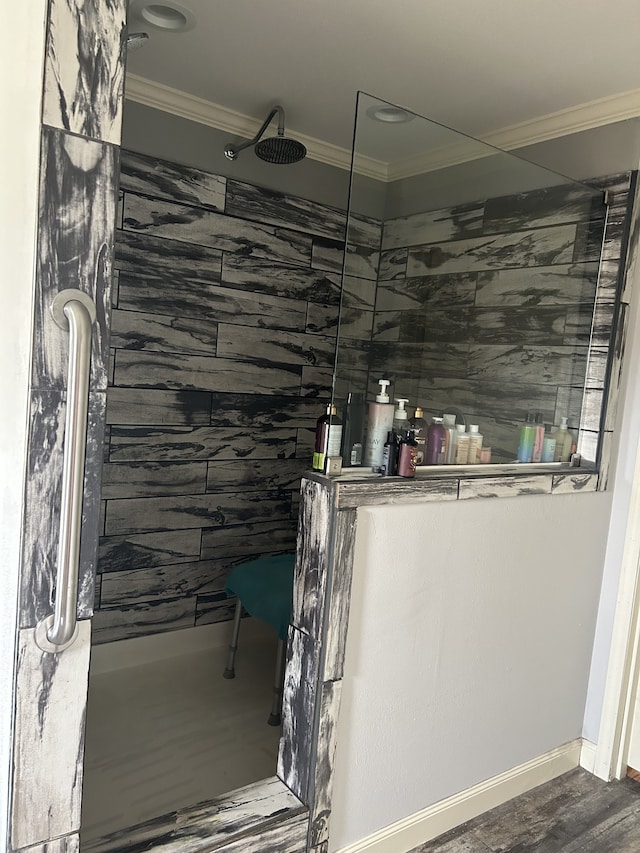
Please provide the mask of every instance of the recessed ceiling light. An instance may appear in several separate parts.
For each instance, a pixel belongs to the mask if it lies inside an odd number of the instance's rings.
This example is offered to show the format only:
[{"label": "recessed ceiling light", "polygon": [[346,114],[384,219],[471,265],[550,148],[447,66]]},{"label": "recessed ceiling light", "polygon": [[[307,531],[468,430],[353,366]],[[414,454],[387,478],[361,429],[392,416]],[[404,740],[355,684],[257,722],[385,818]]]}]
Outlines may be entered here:
[{"label": "recessed ceiling light", "polygon": [[196,25],[196,19],[192,12],[180,4],[170,0],[160,3],[155,3],[150,0],[134,0],[131,4],[131,13],[140,20],[156,28],[169,32],[183,32],[193,29]]},{"label": "recessed ceiling light", "polygon": [[414,119],[415,115],[402,108],[391,105],[384,105],[382,106],[372,106],[367,111],[367,115],[374,120],[386,123],[405,123]]}]

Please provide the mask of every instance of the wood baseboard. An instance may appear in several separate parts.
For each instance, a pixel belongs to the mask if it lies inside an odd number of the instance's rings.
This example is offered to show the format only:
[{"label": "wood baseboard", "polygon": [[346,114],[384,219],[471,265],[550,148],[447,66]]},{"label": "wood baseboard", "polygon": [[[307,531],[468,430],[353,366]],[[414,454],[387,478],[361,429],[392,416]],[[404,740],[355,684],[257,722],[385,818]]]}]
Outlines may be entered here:
[{"label": "wood baseboard", "polygon": [[579,738],[512,769],[424,809],[376,832],[364,839],[342,849],[339,853],[404,853],[505,802],[578,766],[580,758],[583,741]]}]

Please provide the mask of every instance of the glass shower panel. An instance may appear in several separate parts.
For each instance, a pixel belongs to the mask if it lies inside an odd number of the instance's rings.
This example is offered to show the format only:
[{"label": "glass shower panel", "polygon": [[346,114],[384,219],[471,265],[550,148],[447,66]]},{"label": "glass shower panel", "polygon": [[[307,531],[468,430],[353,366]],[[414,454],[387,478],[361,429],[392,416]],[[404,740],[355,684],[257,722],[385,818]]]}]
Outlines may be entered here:
[{"label": "glass shower panel", "polygon": [[366,444],[366,410],[382,379],[390,380],[390,399],[407,398],[410,415],[420,405],[427,421],[451,412],[464,424],[477,424],[494,463],[515,462],[521,426],[529,414],[551,428],[566,417],[575,437],[579,429],[606,212],[603,191],[576,182],[361,92],[357,104],[350,198],[333,400],[341,417],[348,411],[342,464],[358,460],[353,445]]}]

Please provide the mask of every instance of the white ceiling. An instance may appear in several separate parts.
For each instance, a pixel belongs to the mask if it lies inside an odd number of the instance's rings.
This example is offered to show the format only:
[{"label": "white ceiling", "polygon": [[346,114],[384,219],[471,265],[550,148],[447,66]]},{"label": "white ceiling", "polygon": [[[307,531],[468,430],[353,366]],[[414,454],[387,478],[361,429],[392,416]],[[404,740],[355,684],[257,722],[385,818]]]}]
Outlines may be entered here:
[{"label": "white ceiling", "polygon": [[[464,132],[510,148],[640,114],[640,0],[368,0],[178,0],[194,14],[199,24],[191,31],[171,35],[130,19],[129,31],[144,29],[151,35],[149,43],[128,57],[128,97],[145,102],[135,91],[154,91],[154,83],[194,97],[198,110],[213,103],[207,123],[240,132],[245,118],[245,135],[250,137],[275,102],[285,105],[288,132],[348,151],[351,147],[356,93],[360,89]],[[181,101],[180,94],[170,93],[172,104]],[[239,115],[235,125],[227,110]]]}]

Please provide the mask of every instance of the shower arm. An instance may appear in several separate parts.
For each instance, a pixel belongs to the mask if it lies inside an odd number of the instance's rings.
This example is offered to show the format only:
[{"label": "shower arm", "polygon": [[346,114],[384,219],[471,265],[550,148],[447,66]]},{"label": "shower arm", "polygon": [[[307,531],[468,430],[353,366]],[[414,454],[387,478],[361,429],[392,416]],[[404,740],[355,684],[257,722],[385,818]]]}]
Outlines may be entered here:
[{"label": "shower arm", "polygon": [[254,138],[239,145],[233,145],[229,144],[225,149],[224,153],[227,158],[231,160],[235,160],[239,152],[256,144],[261,138],[277,112],[278,115],[278,136],[284,136],[284,122],[285,118],[283,106],[277,104],[271,111]]}]

